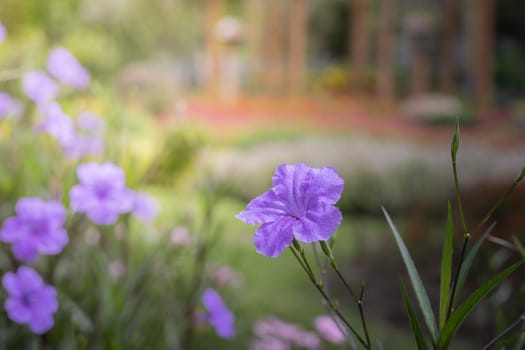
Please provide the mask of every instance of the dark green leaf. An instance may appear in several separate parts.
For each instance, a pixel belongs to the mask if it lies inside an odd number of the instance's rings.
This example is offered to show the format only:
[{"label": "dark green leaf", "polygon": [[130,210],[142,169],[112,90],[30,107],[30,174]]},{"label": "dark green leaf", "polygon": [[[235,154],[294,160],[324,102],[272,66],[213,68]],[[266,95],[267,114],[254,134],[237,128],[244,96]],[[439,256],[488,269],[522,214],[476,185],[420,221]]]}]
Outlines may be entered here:
[{"label": "dark green leaf", "polygon": [[417,319],[407,293],[406,288],[402,279],[401,278],[400,282],[403,298],[404,299],[412,329],[419,350],[428,349],[428,348],[423,335]]},{"label": "dark green leaf", "polygon": [[523,260],[512,265],[486,283],[471,294],[457,309],[453,311],[443,328],[439,340],[438,349],[446,349],[449,343],[465,319],[476,305],[480,302],[497,286],[516,269],[523,264]]},{"label": "dark green leaf", "polygon": [[480,248],[483,243],[489,235],[494,227],[496,223],[493,223],[480,238],[474,245],[470,250],[462,265],[458,280],[457,282],[456,293],[452,302],[454,306],[455,305],[458,297],[467,277],[476,255]]},{"label": "dark green leaf", "polygon": [[446,234],[443,246],[441,264],[440,298],[440,311],[439,315],[440,319],[439,324],[441,330],[446,321],[448,307],[450,300],[450,286],[452,265],[453,247],[453,236],[452,209],[449,201],[448,206],[448,210]]},{"label": "dark green leaf", "polygon": [[438,338],[438,330],[435,321],[435,317],[430,304],[427,293],[413,261],[405,244],[402,238],[398,232],[386,210],[382,207],[383,212],[394,236],[404,262],[408,272],[412,287],[413,287],[417,300],[427,327],[434,343],[436,343]]}]

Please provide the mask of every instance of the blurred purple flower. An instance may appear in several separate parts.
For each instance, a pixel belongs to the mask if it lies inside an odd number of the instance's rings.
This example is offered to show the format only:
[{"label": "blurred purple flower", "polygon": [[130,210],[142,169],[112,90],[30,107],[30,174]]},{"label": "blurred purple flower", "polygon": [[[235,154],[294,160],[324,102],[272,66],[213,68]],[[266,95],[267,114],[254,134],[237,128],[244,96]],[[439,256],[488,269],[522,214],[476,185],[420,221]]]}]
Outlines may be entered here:
[{"label": "blurred purple flower", "polygon": [[0,43],[2,43],[5,39],[7,35],[7,31],[5,27],[2,23],[1,21],[0,24]]},{"label": "blurred purple flower", "polygon": [[127,268],[126,269],[126,265],[122,260],[118,259],[117,260],[111,261],[108,266],[108,271],[110,275],[114,280],[118,280],[122,278],[126,272]]},{"label": "blurred purple flower", "polygon": [[74,124],[70,117],[64,112],[59,104],[55,102],[53,102],[40,108],[42,115],[43,113],[44,118],[43,122],[37,126],[37,130],[41,130],[46,132],[51,136],[56,139],[64,151],[72,148],[75,142],[75,131]]},{"label": "blurred purple flower", "polygon": [[64,151],[67,156],[73,159],[78,159],[87,155],[98,155],[104,152],[104,143],[102,137],[105,127],[105,123],[101,118],[90,112],[83,112],[78,115],[76,120],[77,128],[73,127],[74,137],[74,141],[64,147]]},{"label": "blurred purple flower", "polygon": [[[267,340],[278,340],[282,344],[287,346],[287,348],[293,347],[291,346],[309,349],[317,349],[322,344],[319,338],[315,333],[306,331],[297,325],[283,321],[273,317],[272,317],[255,322],[253,329],[253,333],[257,336],[262,350],[267,348],[262,346]],[[274,341],[269,342],[269,344],[274,345],[278,348],[279,344]],[[272,349],[272,347],[268,347],[268,349]]]},{"label": "blurred purple flower", "polygon": [[66,211],[62,204],[56,201],[51,201],[47,202],[39,198],[28,197],[20,199],[16,205],[16,215],[5,220],[0,231],[0,240],[6,242],[13,244],[13,250],[15,257],[19,260],[27,262],[33,262],[36,258],[38,253],[42,254],[55,255],[61,252],[64,247],[68,242],[68,238],[67,233],[63,227],[66,216]]},{"label": "blurred purple flower", "polygon": [[41,71],[29,71],[24,74],[22,84],[24,93],[32,100],[39,105],[44,104],[50,101],[55,98],[58,93],[58,86],[56,82],[48,76],[45,72]]},{"label": "blurred purple flower", "polygon": [[106,125],[103,119],[97,115],[89,111],[85,111],[77,115],[77,125],[80,130],[87,133],[92,134],[100,134],[105,131]]},{"label": "blurred purple flower", "polygon": [[9,318],[13,321],[20,324],[29,324],[31,331],[37,334],[42,334],[51,329],[54,323],[53,315],[58,309],[57,297],[55,288],[44,283],[40,275],[34,270],[28,267],[20,266],[16,273],[8,272],[2,277],[2,285],[9,295],[4,306]]},{"label": "blurred purple flower", "polygon": [[242,282],[242,275],[238,272],[232,268],[228,266],[222,266],[215,268],[212,272],[211,278],[216,284],[220,286],[239,287]]},{"label": "blurred purple flower", "polygon": [[139,192],[135,192],[134,205],[132,212],[135,217],[141,221],[146,222],[151,221],[155,219],[159,211],[159,205],[157,201],[146,193]]},{"label": "blurred purple flower", "polygon": [[281,340],[281,339],[270,336],[269,337],[254,339],[250,344],[249,350],[290,350],[290,347],[288,343]]},{"label": "blurred purple flower", "polygon": [[0,119],[6,117],[19,117],[22,115],[24,108],[22,104],[18,99],[14,98],[8,93],[0,93]]},{"label": "blurred purple flower", "polygon": [[112,163],[99,163],[91,162],[78,166],[77,171],[77,176],[80,183],[72,187],[70,191],[70,199],[71,207],[74,211],[86,214],[90,220],[97,224],[104,225],[109,225],[116,222],[119,215],[129,212],[133,209],[135,193],[126,187],[125,182],[125,174],[119,167]]},{"label": "blurred purple flower", "polygon": [[90,76],[88,72],[66,48],[59,47],[51,50],[48,57],[47,66],[48,71],[55,77],[62,82],[75,88],[81,90],[86,88],[90,82]]},{"label": "blurred purple flower", "polygon": [[187,228],[183,226],[177,226],[171,231],[170,240],[171,244],[172,244],[177,247],[189,246],[192,242],[192,240],[189,233]]},{"label": "blurred purple flower", "polygon": [[338,325],[334,319],[330,316],[325,315],[319,316],[314,319],[314,325],[318,333],[325,339],[329,342],[335,344],[341,344],[345,342],[345,335],[342,330],[342,326]]},{"label": "blurred purple flower", "polygon": [[273,177],[273,187],[263,194],[252,200],[244,211],[238,214],[237,218],[248,224],[263,224],[256,229],[254,240],[257,252],[269,257],[278,257],[282,251],[292,243],[293,238],[308,243],[329,239],[342,221],[342,215],[338,208],[334,206],[341,196],[344,181],[332,167],[312,168],[305,164],[291,165],[281,164],[277,169]]},{"label": "blurred purple flower", "polygon": [[202,298],[202,302],[207,310],[206,317],[207,321],[213,326],[218,336],[228,339],[233,337],[235,332],[234,325],[234,315],[225,305],[221,297],[214,289],[209,288],[204,291]]}]

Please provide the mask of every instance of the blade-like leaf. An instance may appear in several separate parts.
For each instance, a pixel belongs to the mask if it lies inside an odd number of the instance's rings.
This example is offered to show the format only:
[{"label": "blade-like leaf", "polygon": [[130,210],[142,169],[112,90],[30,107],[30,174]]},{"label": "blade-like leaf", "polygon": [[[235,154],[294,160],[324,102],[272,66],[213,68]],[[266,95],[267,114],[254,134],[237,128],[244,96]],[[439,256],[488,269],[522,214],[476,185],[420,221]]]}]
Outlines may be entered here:
[{"label": "blade-like leaf", "polygon": [[419,350],[427,350],[428,348],[423,335],[417,319],[407,293],[405,285],[402,279],[400,279],[401,290],[403,297],[407,310],[413,333]]},{"label": "blade-like leaf", "polygon": [[452,313],[442,329],[438,345],[438,349],[446,349],[453,336],[454,336],[460,326],[471,311],[480,302],[498,285],[511,273],[516,269],[523,264],[523,260],[512,265],[500,273],[475,291],[454,311]]},{"label": "blade-like leaf", "polygon": [[456,123],[456,124],[453,137],[451,144],[451,153],[452,159],[455,163],[456,159],[457,151],[458,151],[459,147],[460,136],[459,119]]},{"label": "blade-like leaf", "polygon": [[438,330],[435,321],[435,317],[431,307],[427,292],[426,291],[414,263],[404,242],[397,230],[386,210],[382,207],[383,212],[394,236],[404,262],[421,311],[427,327],[434,343],[436,343],[438,338]]},{"label": "blade-like leaf", "polygon": [[522,257],[525,259],[525,248],[521,242],[517,237],[513,237],[513,243],[514,243],[516,248]]},{"label": "blade-like leaf", "polygon": [[496,223],[493,223],[480,238],[474,245],[470,250],[462,265],[458,280],[457,282],[456,293],[452,302],[455,306],[457,299],[464,284],[467,276],[474,261],[475,257],[483,243],[489,235],[494,227]]},{"label": "blade-like leaf", "polygon": [[440,330],[446,322],[448,306],[450,301],[450,286],[452,265],[453,247],[453,234],[452,211],[450,201],[448,204],[448,210],[446,234],[443,246],[441,264],[440,298],[440,308],[439,312],[440,322],[439,320]]}]

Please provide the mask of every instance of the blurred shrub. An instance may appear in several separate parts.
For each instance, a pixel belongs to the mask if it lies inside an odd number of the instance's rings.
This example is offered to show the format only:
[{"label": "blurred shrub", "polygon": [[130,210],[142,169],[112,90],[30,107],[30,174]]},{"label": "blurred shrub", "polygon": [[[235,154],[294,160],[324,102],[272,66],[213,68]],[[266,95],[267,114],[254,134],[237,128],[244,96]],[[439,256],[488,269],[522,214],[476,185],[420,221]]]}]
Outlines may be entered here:
[{"label": "blurred shrub", "polygon": [[[310,85],[314,91],[322,91],[334,94],[339,94],[348,93],[352,83],[352,70],[345,64],[335,65],[329,66],[312,75],[311,81]],[[368,92],[373,92],[375,87],[375,70],[370,67],[366,71],[364,91]]]},{"label": "blurred shrub", "polygon": [[61,44],[72,52],[86,67],[94,75],[98,78],[104,80],[111,78],[111,74],[118,66],[122,60],[121,53],[117,48],[117,44],[112,36],[107,33],[102,32],[86,27],[80,27],[74,31],[69,33],[62,39]]},{"label": "blurred shrub", "polygon": [[503,40],[499,48],[496,52],[495,72],[496,78],[496,82],[499,88],[512,94],[521,94],[525,93],[525,49],[515,41],[509,40]]},{"label": "blurred shrub", "polygon": [[197,129],[190,126],[171,128],[167,133],[163,143],[156,157],[155,157],[145,175],[145,181],[150,183],[173,184],[186,170],[190,169],[196,159],[198,153],[205,143],[204,135]]}]

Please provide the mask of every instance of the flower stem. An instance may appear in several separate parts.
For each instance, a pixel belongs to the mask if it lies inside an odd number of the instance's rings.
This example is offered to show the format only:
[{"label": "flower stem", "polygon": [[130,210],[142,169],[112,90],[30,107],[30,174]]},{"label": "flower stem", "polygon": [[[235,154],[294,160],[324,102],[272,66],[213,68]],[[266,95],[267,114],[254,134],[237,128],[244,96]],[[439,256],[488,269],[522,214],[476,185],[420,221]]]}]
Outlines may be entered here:
[{"label": "flower stem", "polygon": [[471,236],[469,233],[465,233],[464,240],[460,256],[460,259],[458,267],[456,271],[455,277],[453,282],[452,289],[450,297],[449,302],[447,313],[447,319],[449,318],[452,311],[453,304],[455,296],[457,290],[457,286],[462,266],[463,266],[464,261],[467,248],[469,240],[470,240]]},{"label": "flower stem", "polygon": [[483,347],[482,350],[488,350],[500,340],[508,334],[510,333],[521,325],[525,322],[525,313],[524,313],[520,315],[520,316],[516,321],[504,330],[498,335]]},{"label": "flower stem", "polygon": [[331,264],[338,277],[344,285],[347,290],[352,296],[358,307],[359,312],[362,325],[367,344],[370,344],[370,339],[366,322],[364,312],[363,306],[364,302],[363,295],[364,297],[364,283],[363,281],[361,291],[359,297],[354,293],[352,289],[335,264]]},{"label": "flower stem", "polygon": [[326,293],[322,285],[318,282],[316,280],[305,256],[303,251],[300,257],[294,248],[290,245],[290,249],[297,260],[308,276],[310,280],[314,285],[328,305],[339,318],[345,325],[354,335],[361,344],[367,349],[371,349],[371,346],[369,342],[367,343],[350,324],[346,319],[341,313],[337,307]]}]

